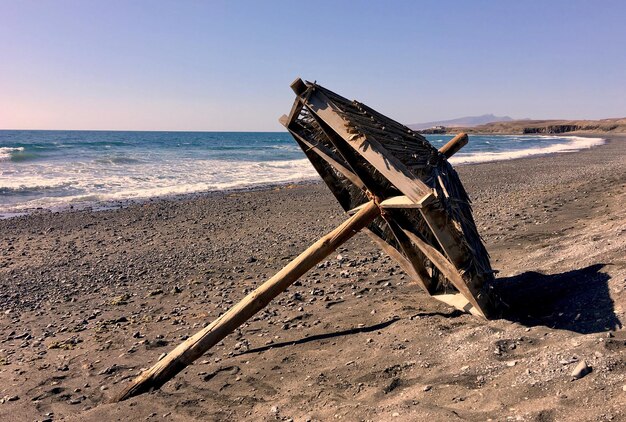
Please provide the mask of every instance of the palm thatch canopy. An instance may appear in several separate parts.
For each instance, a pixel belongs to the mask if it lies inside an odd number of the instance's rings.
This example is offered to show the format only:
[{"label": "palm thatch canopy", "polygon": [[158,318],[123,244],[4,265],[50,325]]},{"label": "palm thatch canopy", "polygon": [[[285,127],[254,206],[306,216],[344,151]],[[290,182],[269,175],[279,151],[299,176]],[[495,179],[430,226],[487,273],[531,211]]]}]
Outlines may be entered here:
[{"label": "palm thatch canopy", "polygon": [[484,316],[491,314],[495,304],[491,292],[493,274],[488,254],[478,233],[472,214],[471,202],[456,172],[448,161],[450,151],[440,151],[419,134],[357,101],[351,101],[317,84],[297,79],[291,86],[297,96],[290,114],[281,118],[281,123],[287,128],[346,212],[352,214],[371,199],[375,199],[384,212],[366,227],[368,234],[429,294],[460,309]]}]

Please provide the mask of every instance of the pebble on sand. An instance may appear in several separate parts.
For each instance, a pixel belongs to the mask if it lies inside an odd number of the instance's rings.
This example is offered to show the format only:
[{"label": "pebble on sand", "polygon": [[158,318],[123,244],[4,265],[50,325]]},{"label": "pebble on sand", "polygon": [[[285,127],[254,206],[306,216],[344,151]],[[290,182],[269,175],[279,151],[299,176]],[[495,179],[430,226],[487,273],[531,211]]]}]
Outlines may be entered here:
[{"label": "pebble on sand", "polygon": [[583,360],[578,363],[578,364],[574,369],[571,374],[571,375],[574,379],[578,379],[582,378],[588,374],[592,371],[592,368],[588,366],[586,362]]}]

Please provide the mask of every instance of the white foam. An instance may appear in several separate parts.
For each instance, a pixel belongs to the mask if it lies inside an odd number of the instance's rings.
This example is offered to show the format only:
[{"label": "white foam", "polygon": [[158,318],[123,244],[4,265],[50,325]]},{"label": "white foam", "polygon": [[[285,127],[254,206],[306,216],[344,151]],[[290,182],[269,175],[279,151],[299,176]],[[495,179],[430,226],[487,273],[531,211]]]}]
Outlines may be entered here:
[{"label": "white foam", "polygon": [[9,160],[11,157],[11,153],[14,151],[23,151],[25,147],[0,147],[0,161]]},{"label": "white foam", "polygon": [[568,152],[573,152],[603,144],[606,140],[603,138],[592,138],[572,136],[555,137],[546,135],[545,139],[569,139],[570,141],[566,143],[553,144],[545,147],[539,147],[503,152],[485,152],[466,154],[458,153],[449,160],[452,164],[472,164],[485,162],[500,161],[550,154]]},{"label": "white foam", "polygon": [[50,189],[57,188],[61,188],[70,184],[67,180],[55,177],[35,175],[30,175],[26,176],[14,177],[5,178],[0,176],[0,189],[15,191],[30,191]]},{"label": "white foam", "polygon": [[[212,160],[182,160],[117,167],[105,163],[96,161],[87,166],[85,163],[33,164],[21,168],[19,177],[15,177],[15,172],[0,170],[0,191],[4,190],[16,194],[11,197],[5,197],[0,206],[0,212],[16,212],[22,210],[37,208],[57,208],[65,205],[89,202],[100,202],[130,199],[144,199],[153,197],[250,187],[310,180],[320,178],[307,159],[259,162]],[[29,192],[37,193],[31,197],[22,195]]]}]

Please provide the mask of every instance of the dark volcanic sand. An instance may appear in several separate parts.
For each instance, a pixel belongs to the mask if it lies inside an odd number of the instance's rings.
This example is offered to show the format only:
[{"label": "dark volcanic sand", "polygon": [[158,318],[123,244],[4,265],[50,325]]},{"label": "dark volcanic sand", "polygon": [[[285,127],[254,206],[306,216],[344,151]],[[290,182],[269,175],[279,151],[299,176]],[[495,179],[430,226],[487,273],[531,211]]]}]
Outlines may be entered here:
[{"label": "dark volcanic sand", "polygon": [[[213,194],[195,199],[155,201],[110,211],[45,213],[0,221],[0,400],[0,420],[198,420],[452,420],[597,421],[626,419],[626,347],[625,316],[626,240],[626,139],[614,137],[609,144],[579,153],[461,167],[461,177],[474,200],[475,217],[499,275],[501,293],[511,306],[506,319],[485,321],[458,312],[426,296],[363,235],[358,235],[244,326],[158,391],[117,404],[106,403],[123,385],[188,336],[196,332],[345,218],[325,186],[317,184],[231,194]],[[583,378],[572,382],[571,371],[584,359],[593,371]]]}]

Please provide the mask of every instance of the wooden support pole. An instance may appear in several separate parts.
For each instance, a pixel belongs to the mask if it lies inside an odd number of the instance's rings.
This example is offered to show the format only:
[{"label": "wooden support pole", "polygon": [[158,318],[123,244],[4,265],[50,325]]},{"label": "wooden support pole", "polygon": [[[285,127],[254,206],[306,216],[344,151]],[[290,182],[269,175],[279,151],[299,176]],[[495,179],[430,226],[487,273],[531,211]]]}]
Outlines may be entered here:
[{"label": "wooden support pole", "polygon": [[460,133],[439,149],[439,152],[449,158],[467,144],[469,140],[467,133]]},{"label": "wooden support pole", "polygon": [[374,201],[370,201],[366,206],[331,232],[321,238],[307,249],[271,278],[247,296],[208,326],[181,344],[152,367],[140,375],[134,380],[116,397],[115,401],[121,401],[140,394],[159,388],[169,380],[263,308],[274,298],[285,290],[300,277],[374,220],[380,214],[380,210]]}]

